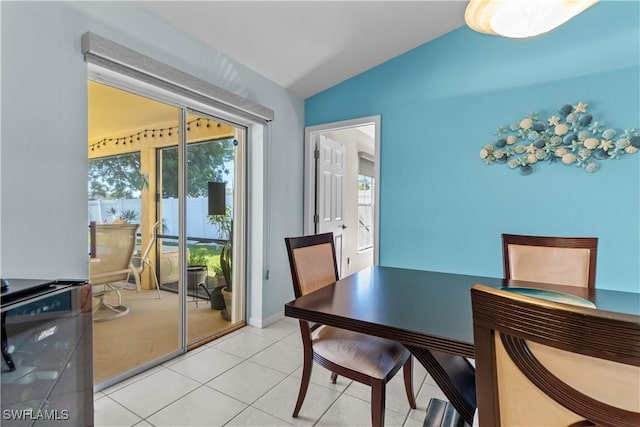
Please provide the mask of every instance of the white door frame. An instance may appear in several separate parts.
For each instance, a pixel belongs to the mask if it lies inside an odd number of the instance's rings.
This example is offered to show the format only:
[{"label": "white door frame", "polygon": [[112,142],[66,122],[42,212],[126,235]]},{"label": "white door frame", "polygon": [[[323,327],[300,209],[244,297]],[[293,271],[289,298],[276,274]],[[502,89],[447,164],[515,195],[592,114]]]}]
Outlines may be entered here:
[{"label": "white door frame", "polygon": [[380,116],[377,115],[306,127],[305,126],[304,158],[305,156],[304,189],[304,235],[309,235],[314,234],[314,223],[313,219],[315,208],[315,183],[316,167],[313,153],[315,136],[328,132],[368,125],[375,125],[375,135],[374,139],[375,149],[374,177],[375,181],[374,202],[374,251],[373,262],[376,266],[379,262],[379,220],[380,158]]}]

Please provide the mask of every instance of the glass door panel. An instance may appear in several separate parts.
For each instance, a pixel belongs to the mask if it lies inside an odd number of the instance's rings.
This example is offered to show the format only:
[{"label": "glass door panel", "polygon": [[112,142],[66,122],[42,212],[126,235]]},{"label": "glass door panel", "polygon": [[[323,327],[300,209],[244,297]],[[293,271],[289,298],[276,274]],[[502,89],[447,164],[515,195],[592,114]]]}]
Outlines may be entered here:
[{"label": "glass door panel", "polygon": [[212,339],[244,321],[244,307],[238,302],[244,288],[244,278],[237,273],[244,265],[243,248],[237,234],[244,232],[239,227],[243,222],[239,205],[244,180],[240,178],[244,172],[243,161],[244,129],[198,113],[189,112],[187,116],[186,180],[187,184],[186,213],[187,255],[187,346],[194,346]]},{"label": "glass door panel", "polygon": [[[155,196],[171,185],[156,179],[158,172],[157,153],[167,147],[177,145],[180,109],[164,103],[89,80],[88,85],[88,158],[88,188],[89,220],[98,224],[129,223],[138,224],[136,246],[130,265],[129,279],[106,285],[94,285],[94,295],[107,286],[106,302],[129,308],[125,315],[94,322],[94,383],[99,386],[112,383],[136,372],[181,349],[181,341],[179,337],[180,303],[177,293],[166,286],[178,279],[177,261],[178,257],[177,246],[162,238],[155,239],[154,224],[160,220],[157,230],[160,236],[171,231],[173,216],[169,217],[172,221],[165,221],[166,210]],[[177,188],[177,173],[171,179],[173,187]],[[94,298],[94,306],[98,306],[99,298]],[[157,278],[161,289],[156,288]]]}]

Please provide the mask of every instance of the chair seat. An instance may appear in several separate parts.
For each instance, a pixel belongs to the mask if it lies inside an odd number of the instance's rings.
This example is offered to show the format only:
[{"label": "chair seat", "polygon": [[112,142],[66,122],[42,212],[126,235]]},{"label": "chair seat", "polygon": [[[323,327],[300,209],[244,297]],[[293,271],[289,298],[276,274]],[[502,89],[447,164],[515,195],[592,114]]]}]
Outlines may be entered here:
[{"label": "chair seat", "polygon": [[390,373],[408,351],[403,345],[389,340],[329,326],[323,325],[314,331],[311,336],[313,351],[322,357],[332,362],[353,370],[358,371],[377,379],[383,379]]}]

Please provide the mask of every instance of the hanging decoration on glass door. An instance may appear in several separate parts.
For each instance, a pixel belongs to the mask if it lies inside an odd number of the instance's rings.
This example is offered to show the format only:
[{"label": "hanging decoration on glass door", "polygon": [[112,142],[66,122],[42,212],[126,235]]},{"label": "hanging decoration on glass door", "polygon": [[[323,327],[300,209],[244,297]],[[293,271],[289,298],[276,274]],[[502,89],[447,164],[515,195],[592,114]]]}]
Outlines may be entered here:
[{"label": "hanging decoration on glass door", "polygon": [[486,145],[480,151],[480,158],[487,164],[504,164],[513,169],[517,169],[523,175],[531,174],[534,166],[541,162],[556,163],[581,167],[587,172],[594,173],[600,169],[599,161],[619,159],[626,155],[635,154],[640,148],[640,132],[635,128],[619,131],[596,120],[587,110],[588,104],[579,102],[575,105],[567,104],[560,107],[557,113],[545,119],[540,119],[538,113],[533,111],[523,118],[507,126],[498,127],[495,132],[497,138],[495,142]]}]

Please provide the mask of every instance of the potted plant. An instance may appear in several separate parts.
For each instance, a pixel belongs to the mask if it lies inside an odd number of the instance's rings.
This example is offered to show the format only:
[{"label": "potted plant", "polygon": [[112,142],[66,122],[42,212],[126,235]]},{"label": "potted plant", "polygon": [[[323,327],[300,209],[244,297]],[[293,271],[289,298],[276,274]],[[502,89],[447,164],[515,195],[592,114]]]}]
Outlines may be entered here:
[{"label": "potted plant", "polygon": [[225,301],[226,309],[222,310],[222,315],[225,320],[230,320],[230,309],[232,306],[232,277],[233,227],[233,223],[231,207],[227,205],[225,208],[225,215],[208,215],[208,223],[217,226],[220,233],[220,239],[222,243],[222,247],[220,255],[220,267],[224,279],[225,285],[222,289],[222,294]]},{"label": "potted plant", "polygon": [[188,253],[187,282],[187,290],[194,293],[194,295],[197,294],[198,286],[201,284],[207,284],[208,269],[207,264],[207,256],[203,253],[191,249]]}]

